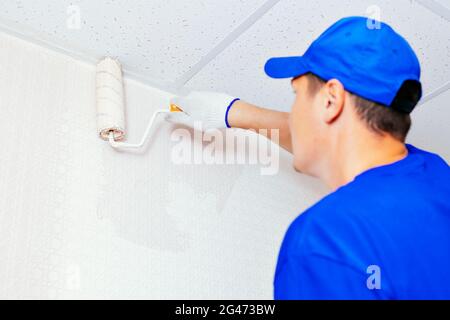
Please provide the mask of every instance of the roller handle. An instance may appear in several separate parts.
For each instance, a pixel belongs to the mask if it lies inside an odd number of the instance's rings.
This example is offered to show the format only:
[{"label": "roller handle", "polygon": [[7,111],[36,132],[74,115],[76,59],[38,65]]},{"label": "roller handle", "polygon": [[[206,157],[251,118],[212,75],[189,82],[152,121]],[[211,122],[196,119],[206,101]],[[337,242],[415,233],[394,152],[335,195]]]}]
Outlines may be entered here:
[{"label": "roller handle", "polygon": [[170,108],[170,112],[182,112],[182,109],[175,105],[176,104],[171,104],[169,110]]},{"label": "roller handle", "polygon": [[155,112],[149,123],[141,140],[138,144],[133,144],[121,142],[117,142],[117,140],[113,131],[109,132],[109,142],[112,147],[116,149],[129,150],[138,150],[144,147],[145,143],[148,138],[150,134],[150,130],[156,118],[160,114],[164,114],[176,112],[182,112],[182,109],[175,105],[171,104],[168,110],[159,110]]}]

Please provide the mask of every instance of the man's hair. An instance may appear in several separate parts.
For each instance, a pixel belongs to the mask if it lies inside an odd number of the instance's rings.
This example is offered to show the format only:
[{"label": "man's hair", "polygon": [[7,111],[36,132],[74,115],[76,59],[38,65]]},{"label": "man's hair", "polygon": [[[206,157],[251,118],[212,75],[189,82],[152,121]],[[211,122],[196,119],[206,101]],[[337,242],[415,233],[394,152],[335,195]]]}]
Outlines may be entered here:
[{"label": "man's hair", "polygon": [[[405,142],[407,136],[410,130],[412,124],[410,114],[398,111],[391,107],[388,107],[363,98],[352,93],[350,93],[352,96],[356,112],[362,121],[363,120],[369,129],[378,134],[386,133],[403,142]],[[311,73],[306,75],[308,79],[308,90],[311,95],[314,95],[322,88],[326,81]],[[405,90],[405,93],[409,95],[418,94],[411,90]]]}]

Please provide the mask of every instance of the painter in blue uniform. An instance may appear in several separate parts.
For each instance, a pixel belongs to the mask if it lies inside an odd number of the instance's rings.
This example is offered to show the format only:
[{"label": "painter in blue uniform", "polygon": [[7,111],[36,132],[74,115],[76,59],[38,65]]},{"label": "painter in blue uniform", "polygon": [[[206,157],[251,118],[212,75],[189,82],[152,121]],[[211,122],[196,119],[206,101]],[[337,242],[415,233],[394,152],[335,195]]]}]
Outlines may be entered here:
[{"label": "painter in blue uniform", "polygon": [[[299,216],[291,225],[284,239],[278,260],[274,282],[275,299],[450,299],[450,167],[440,156],[407,145],[407,156],[396,162],[370,169],[358,175],[352,181],[341,187]],[[341,20],[331,27],[315,41],[302,57],[272,58],[266,65],[266,73],[273,78],[292,78],[311,73],[325,80],[338,79],[348,91],[387,107],[395,107],[399,112],[410,113],[421,98],[420,64],[411,46],[387,24],[381,23],[376,28],[364,18],[354,17]],[[416,98],[408,99],[407,92],[418,91]]]},{"label": "painter in blue uniform", "polygon": [[286,235],[280,254],[275,279],[275,298],[280,299],[450,299],[450,171],[448,165],[439,156],[408,146],[409,154],[407,158],[396,163],[370,170],[360,175],[352,182],[327,197],[298,217],[290,227]]}]

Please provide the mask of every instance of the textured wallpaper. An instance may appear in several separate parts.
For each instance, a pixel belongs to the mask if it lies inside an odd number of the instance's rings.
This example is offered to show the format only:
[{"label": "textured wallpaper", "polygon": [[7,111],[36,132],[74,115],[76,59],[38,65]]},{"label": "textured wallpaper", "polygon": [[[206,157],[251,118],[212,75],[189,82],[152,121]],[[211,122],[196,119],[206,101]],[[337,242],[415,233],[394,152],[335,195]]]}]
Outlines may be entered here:
[{"label": "textured wallpaper", "polygon": [[[272,284],[277,255],[285,231],[294,218],[327,192],[317,181],[295,173],[291,166],[292,158],[281,151],[278,175],[262,176],[259,165],[177,165],[171,162],[171,134],[175,128],[164,121],[160,121],[146,150],[141,154],[128,154],[115,151],[97,137],[95,117],[95,70],[93,66],[0,33],[0,143],[2,147],[0,160],[0,298],[210,298],[271,299]],[[138,141],[153,110],[167,106],[169,95],[133,81],[126,80],[128,141]]]}]

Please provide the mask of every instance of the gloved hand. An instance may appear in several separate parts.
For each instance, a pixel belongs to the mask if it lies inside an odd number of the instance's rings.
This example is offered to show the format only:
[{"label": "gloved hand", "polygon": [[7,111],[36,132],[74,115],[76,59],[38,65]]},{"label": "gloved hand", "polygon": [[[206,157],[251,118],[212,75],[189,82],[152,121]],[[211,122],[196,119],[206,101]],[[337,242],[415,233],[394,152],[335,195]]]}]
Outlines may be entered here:
[{"label": "gloved hand", "polygon": [[194,91],[185,96],[179,96],[172,99],[170,103],[179,107],[184,112],[175,112],[168,115],[166,119],[171,122],[186,125],[190,127],[194,127],[195,122],[201,122],[202,130],[206,131],[214,129],[230,128],[227,117],[228,117],[228,113],[234,103],[239,100],[226,94],[213,92]]}]

